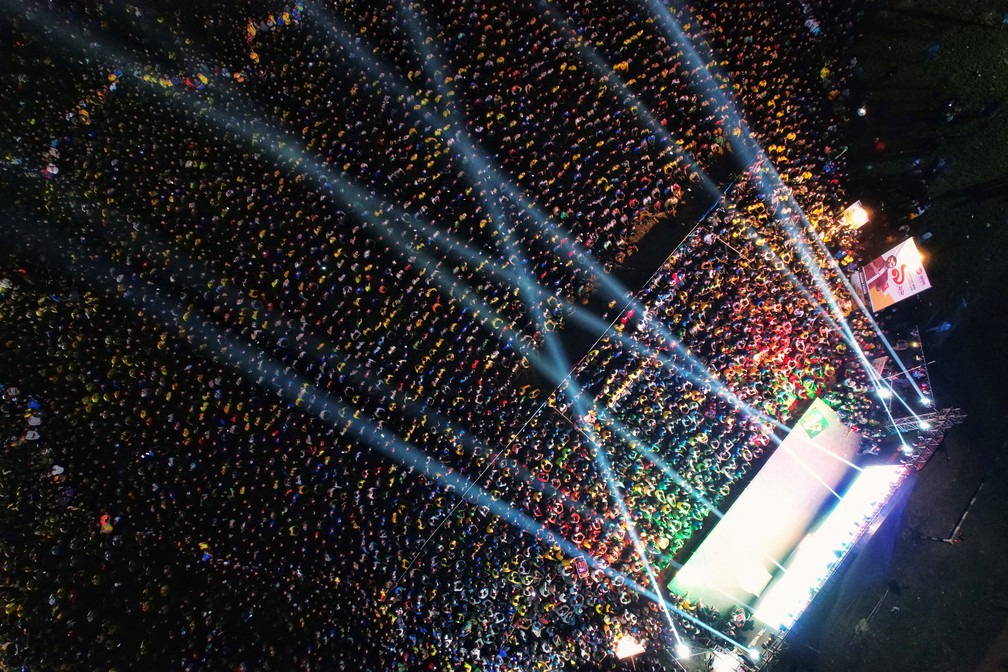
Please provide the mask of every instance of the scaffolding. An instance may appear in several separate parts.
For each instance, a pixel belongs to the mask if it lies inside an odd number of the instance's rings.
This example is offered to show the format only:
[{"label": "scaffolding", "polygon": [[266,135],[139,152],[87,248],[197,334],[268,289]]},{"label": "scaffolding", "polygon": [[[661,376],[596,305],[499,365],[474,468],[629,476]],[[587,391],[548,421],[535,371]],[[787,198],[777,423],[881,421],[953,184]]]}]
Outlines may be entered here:
[{"label": "scaffolding", "polygon": [[913,452],[905,461],[918,471],[924,467],[943,440],[946,433],[953,427],[963,422],[967,416],[958,408],[943,409],[915,418],[902,418],[896,421],[897,427],[902,423],[907,423],[907,429],[916,429],[921,430],[914,443]]}]

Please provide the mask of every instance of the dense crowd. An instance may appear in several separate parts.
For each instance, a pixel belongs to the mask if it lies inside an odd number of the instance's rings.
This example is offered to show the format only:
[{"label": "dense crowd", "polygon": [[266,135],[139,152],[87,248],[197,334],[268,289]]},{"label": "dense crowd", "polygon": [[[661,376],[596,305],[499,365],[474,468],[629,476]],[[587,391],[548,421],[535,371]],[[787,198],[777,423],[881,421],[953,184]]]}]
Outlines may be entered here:
[{"label": "dense crowd", "polygon": [[[852,425],[872,427],[866,381],[838,332],[791,232],[799,204],[832,247],[851,248],[829,217],[844,204],[839,146],[846,68],[840,47],[855,25],[856,9],[818,3],[700,2],[669,9],[713,68],[693,66],[657,17],[636,6],[601,0],[588,3],[276,4],[271,10],[209,1],[190,13],[118,2],[32,7],[3,27],[16,75],[7,81],[18,142],[6,151],[4,170],[16,187],[18,248],[5,251],[1,295],[6,419],[13,418],[4,463],[18,504],[4,525],[5,567],[12,577],[3,617],[4,662],[29,669],[545,669],[602,663],[619,635],[631,633],[660,649],[670,636],[663,608],[635,589],[648,586],[646,562],[662,572],[773,443],[772,429],[813,396],[825,397]],[[711,214],[675,253],[557,389],[541,389],[532,375],[548,341],[593,293],[610,291],[600,275],[632,255],[643,226],[726,180],[732,164],[747,169]],[[708,637],[692,618],[733,633],[748,621],[672,595],[678,629],[699,639]],[[738,108],[710,103],[704,89],[717,82]],[[835,287],[834,263],[818,252],[813,261]],[[749,130],[768,156],[746,156]],[[613,488],[621,492],[632,528],[615,502]]]}]

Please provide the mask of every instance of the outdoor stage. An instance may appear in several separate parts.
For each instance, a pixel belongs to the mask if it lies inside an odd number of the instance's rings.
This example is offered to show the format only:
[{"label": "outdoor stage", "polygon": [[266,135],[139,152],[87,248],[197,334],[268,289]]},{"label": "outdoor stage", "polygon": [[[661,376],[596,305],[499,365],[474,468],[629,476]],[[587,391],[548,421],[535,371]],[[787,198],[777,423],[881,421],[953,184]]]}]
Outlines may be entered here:
[{"label": "outdoor stage", "polygon": [[[760,652],[761,663],[772,659],[774,650],[766,648],[769,643],[780,641],[857,542],[876,528],[889,500],[912,469],[907,465],[855,466],[861,435],[841,423],[836,413],[820,400],[815,400],[750,483],[667,585],[669,590],[693,603],[715,608],[724,616],[742,606],[752,617],[751,626],[740,630],[735,637],[746,649]],[[737,651],[717,663],[725,669],[740,669],[729,665],[730,660],[743,661],[744,652]]]}]

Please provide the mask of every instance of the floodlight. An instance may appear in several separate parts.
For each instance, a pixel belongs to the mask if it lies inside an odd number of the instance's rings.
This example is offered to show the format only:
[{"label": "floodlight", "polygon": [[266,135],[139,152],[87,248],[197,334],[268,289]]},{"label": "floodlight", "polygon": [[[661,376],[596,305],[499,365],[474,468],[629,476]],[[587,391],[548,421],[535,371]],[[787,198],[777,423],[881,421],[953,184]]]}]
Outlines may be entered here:
[{"label": "floodlight", "polygon": [[842,221],[849,227],[853,229],[859,229],[870,220],[868,212],[859,201],[857,201],[844,210],[841,216]]},{"label": "floodlight", "polygon": [[616,643],[614,649],[615,656],[620,659],[624,659],[632,657],[644,652],[646,648],[633,637],[629,635],[623,635]]}]

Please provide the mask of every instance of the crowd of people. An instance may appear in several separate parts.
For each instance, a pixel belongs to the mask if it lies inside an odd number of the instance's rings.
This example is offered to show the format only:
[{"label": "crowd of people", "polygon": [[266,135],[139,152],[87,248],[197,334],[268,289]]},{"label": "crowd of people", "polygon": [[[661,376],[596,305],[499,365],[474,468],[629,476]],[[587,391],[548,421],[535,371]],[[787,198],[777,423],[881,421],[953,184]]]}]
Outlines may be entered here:
[{"label": "crowd of people", "polygon": [[[624,3],[596,0],[588,3],[276,4],[270,12],[210,1],[192,12],[92,2],[63,11],[42,2],[4,28],[14,53],[18,145],[3,151],[22,219],[17,248],[4,256],[2,341],[11,356],[2,368],[9,414],[29,424],[11,431],[4,462],[23,465],[9,476],[23,502],[5,523],[5,566],[15,579],[5,600],[3,661],[30,669],[278,669],[525,670],[601,664],[624,633],[661,646],[671,641],[664,607],[647,596],[649,572],[673,568],[692,537],[773,444],[772,427],[818,395],[859,428],[875,423],[861,373],[791,230],[802,207],[825,241],[848,250],[852,244],[828,217],[844,204],[841,134],[846,68],[840,45],[855,27],[856,9],[804,1],[797,9],[762,0],[696,2],[658,14]],[[713,211],[555,390],[533,382],[549,342],[592,293],[611,291],[603,275],[629,256],[650,213],[673,213],[681,200],[707,198],[735,165],[746,170]],[[670,596],[676,627],[700,640],[710,636],[696,621],[737,630],[739,614],[718,614],[685,596]],[[835,288],[834,263],[819,250],[810,261]],[[710,102],[712,83],[726,89],[735,108]],[[692,40],[680,45],[665,28],[672,17]],[[693,45],[712,62],[709,72],[686,58]],[[848,315],[859,335],[868,331],[855,310]],[[757,143],[767,156],[745,155]]]}]

